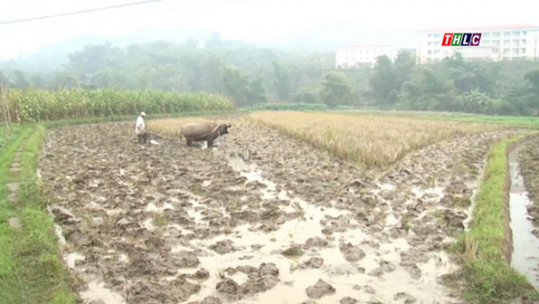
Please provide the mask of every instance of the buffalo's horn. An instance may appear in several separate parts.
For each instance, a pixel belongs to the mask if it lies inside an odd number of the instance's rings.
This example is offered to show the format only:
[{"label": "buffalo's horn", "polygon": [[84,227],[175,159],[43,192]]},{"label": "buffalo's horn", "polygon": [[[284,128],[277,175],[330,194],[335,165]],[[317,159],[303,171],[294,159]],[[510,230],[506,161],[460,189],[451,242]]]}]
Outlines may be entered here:
[{"label": "buffalo's horn", "polygon": [[225,126],[230,127],[231,127],[231,124],[229,123]]}]

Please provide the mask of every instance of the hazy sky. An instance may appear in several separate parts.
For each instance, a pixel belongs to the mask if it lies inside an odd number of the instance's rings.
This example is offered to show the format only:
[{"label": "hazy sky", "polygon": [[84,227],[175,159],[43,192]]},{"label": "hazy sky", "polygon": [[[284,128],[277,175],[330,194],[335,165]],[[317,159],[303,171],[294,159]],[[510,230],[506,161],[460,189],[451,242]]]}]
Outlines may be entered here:
[{"label": "hazy sky", "polygon": [[[149,26],[173,26],[184,25],[197,26],[212,30],[218,30],[225,39],[241,39],[255,41],[267,40],[285,36],[289,37],[320,24],[355,23],[363,28],[370,26],[384,27],[388,31],[394,29],[416,31],[428,27],[527,24],[537,25],[537,4],[532,6],[533,0],[486,1],[455,0],[450,2],[429,0],[379,0],[375,1],[355,0],[246,0],[236,3],[229,3],[236,0],[168,0],[166,1],[106,11],[6,25],[0,25],[0,58],[13,57],[20,51],[27,53],[36,51],[39,47],[82,34],[97,33],[106,36],[122,35]],[[139,1],[131,0],[3,0],[0,9],[0,22],[74,11]],[[358,42],[362,40],[358,37],[350,37],[350,42]],[[225,3],[210,6],[213,3]]]}]

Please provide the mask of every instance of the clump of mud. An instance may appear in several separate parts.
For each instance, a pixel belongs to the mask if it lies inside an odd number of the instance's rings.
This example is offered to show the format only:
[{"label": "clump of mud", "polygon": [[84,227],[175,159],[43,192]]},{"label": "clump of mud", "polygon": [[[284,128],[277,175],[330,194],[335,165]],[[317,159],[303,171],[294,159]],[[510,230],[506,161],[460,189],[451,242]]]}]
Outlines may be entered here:
[{"label": "clump of mud", "polygon": [[264,292],[272,288],[280,281],[278,277],[279,275],[279,269],[272,263],[267,264],[263,263],[259,267],[258,269],[251,266],[240,266],[228,272],[231,273],[242,272],[248,276],[248,280],[244,284],[240,285],[231,278],[222,278],[224,279],[216,284],[216,289],[223,297],[232,302],[237,301],[249,295],[253,295],[257,293]]},{"label": "clump of mud", "polygon": [[[141,303],[156,304],[160,303],[167,304],[174,304],[178,303],[178,300],[182,302],[188,300],[191,295],[200,291],[200,285],[190,282],[183,278],[178,278],[171,281],[166,280],[150,279],[147,280],[141,279],[134,282],[125,291],[127,303]],[[174,288],[170,288],[169,286],[174,286]]]},{"label": "clump of mud", "polygon": [[334,294],[336,290],[335,288],[326,282],[321,279],[319,279],[314,286],[309,286],[306,290],[306,292],[309,298],[314,299],[319,299],[323,297],[324,296]]},{"label": "clump of mud", "polygon": [[450,207],[469,207],[471,204],[471,198],[473,194],[471,189],[467,186],[464,180],[460,179],[455,179],[451,181],[444,191],[444,195],[440,203],[443,205]]},{"label": "clump of mud", "polygon": [[363,259],[366,255],[364,251],[360,248],[356,246],[354,246],[350,243],[345,244],[341,245],[340,250],[343,255],[344,259],[349,262],[357,262]]}]

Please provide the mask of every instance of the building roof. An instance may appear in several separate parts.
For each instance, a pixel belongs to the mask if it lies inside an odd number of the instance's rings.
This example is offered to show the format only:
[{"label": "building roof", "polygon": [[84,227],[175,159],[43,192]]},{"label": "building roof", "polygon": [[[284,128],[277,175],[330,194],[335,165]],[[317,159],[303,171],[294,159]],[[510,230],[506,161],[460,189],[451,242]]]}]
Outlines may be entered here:
[{"label": "building roof", "polygon": [[494,30],[501,30],[524,29],[539,29],[539,26],[536,26],[528,24],[521,24],[517,25],[510,25],[488,26],[483,26],[461,27],[456,27],[434,28],[430,28],[419,31],[419,33],[438,32],[452,32],[471,31]]},{"label": "building roof", "polygon": [[338,46],[338,48],[344,48],[363,47],[392,47],[394,46],[387,43],[381,42],[370,42],[368,43],[364,42],[362,43],[352,43]]}]

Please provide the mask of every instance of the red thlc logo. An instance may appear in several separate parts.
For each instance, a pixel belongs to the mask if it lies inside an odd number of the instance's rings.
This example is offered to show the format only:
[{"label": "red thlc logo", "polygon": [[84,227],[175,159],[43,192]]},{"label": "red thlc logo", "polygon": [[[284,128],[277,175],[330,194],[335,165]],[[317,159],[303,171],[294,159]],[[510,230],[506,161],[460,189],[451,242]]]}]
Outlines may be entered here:
[{"label": "red thlc logo", "polygon": [[445,33],[442,42],[441,46],[479,46],[480,44],[482,33]]}]

